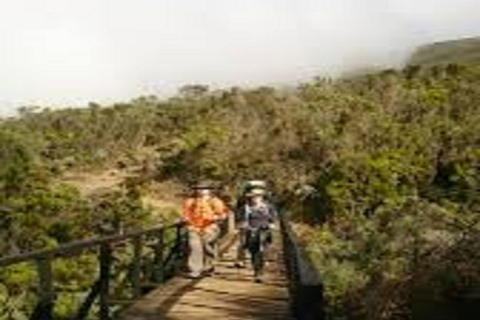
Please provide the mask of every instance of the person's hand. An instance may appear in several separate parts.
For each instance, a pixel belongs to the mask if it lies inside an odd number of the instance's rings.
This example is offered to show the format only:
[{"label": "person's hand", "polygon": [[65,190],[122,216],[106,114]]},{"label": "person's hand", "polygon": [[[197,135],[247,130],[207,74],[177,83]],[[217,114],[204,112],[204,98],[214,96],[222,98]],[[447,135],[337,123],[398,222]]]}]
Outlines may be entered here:
[{"label": "person's hand", "polygon": [[248,223],[244,221],[243,222],[239,222],[238,227],[240,229],[247,229],[248,225]]},{"label": "person's hand", "polygon": [[221,221],[221,217],[217,216],[213,216],[215,217],[209,219],[210,223],[219,223]]},{"label": "person's hand", "polygon": [[179,217],[181,218],[177,218],[175,221],[175,224],[185,224],[189,221],[185,218],[183,217]]}]

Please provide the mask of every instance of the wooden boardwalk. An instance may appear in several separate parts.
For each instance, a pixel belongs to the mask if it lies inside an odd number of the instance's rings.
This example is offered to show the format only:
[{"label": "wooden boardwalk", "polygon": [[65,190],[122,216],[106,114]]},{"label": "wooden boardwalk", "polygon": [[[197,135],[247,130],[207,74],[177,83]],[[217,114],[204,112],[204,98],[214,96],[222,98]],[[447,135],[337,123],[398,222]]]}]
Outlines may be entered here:
[{"label": "wooden boardwalk", "polygon": [[294,319],[290,314],[290,304],[283,261],[281,244],[279,234],[275,239],[275,251],[271,253],[263,283],[254,283],[251,267],[248,263],[246,269],[238,269],[233,266],[234,262],[235,245],[228,249],[218,262],[215,275],[197,280],[191,280],[183,278],[174,278],[164,286],[154,290],[130,307],[122,317],[127,320],[239,320],[281,320]]}]

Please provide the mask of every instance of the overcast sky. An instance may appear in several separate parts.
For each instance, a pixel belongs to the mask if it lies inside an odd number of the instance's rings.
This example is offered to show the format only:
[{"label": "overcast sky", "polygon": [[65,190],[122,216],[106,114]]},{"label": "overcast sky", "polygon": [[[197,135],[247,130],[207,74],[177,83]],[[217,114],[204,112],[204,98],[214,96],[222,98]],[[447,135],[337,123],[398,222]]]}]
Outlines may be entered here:
[{"label": "overcast sky", "polygon": [[372,65],[399,64],[413,47],[426,42],[480,35],[480,1],[474,0],[170,0],[0,0],[0,114],[5,114],[22,105],[38,104],[59,106],[64,105],[81,105],[91,101],[108,102],[129,99],[142,94],[169,94],[185,83],[203,83],[219,86],[293,83],[326,73],[334,74],[350,68]]}]

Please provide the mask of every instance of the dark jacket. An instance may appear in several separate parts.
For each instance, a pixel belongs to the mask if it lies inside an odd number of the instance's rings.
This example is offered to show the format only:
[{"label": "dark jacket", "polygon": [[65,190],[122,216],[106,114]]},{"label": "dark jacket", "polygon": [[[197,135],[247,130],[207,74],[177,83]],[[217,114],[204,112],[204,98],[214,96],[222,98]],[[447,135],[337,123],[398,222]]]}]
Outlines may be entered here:
[{"label": "dark jacket", "polygon": [[268,227],[268,225],[274,223],[277,217],[277,213],[275,209],[272,205],[266,203],[259,206],[255,207],[248,204],[244,204],[240,209],[238,213],[238,217],[240,222],[246,222],[247,226],[255,229],[264,227]]}]

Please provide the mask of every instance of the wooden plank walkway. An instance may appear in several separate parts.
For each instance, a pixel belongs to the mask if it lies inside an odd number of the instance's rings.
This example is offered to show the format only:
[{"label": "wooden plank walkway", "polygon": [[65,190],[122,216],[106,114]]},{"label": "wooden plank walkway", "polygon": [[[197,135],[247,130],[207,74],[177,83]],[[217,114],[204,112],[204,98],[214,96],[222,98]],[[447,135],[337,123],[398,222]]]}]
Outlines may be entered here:
[{"label": "wooden plank walkway", "polygon": [[281,247],[280,235],[276,234],[274,242],[276,250],[270,255],[270,261],[267,266],[263,283],[254,283],[252,268],[248,265],[246,269],[238,269],[233,266],[234,262],[235,244],[218,261],[215,275],[197,280],[191,280],[183,278],[174,278],[164,286],[152,291],[126,311],[123,318],[127,320],[244,320],[282,320],[293,319],[290,313],[290,305]]}]

